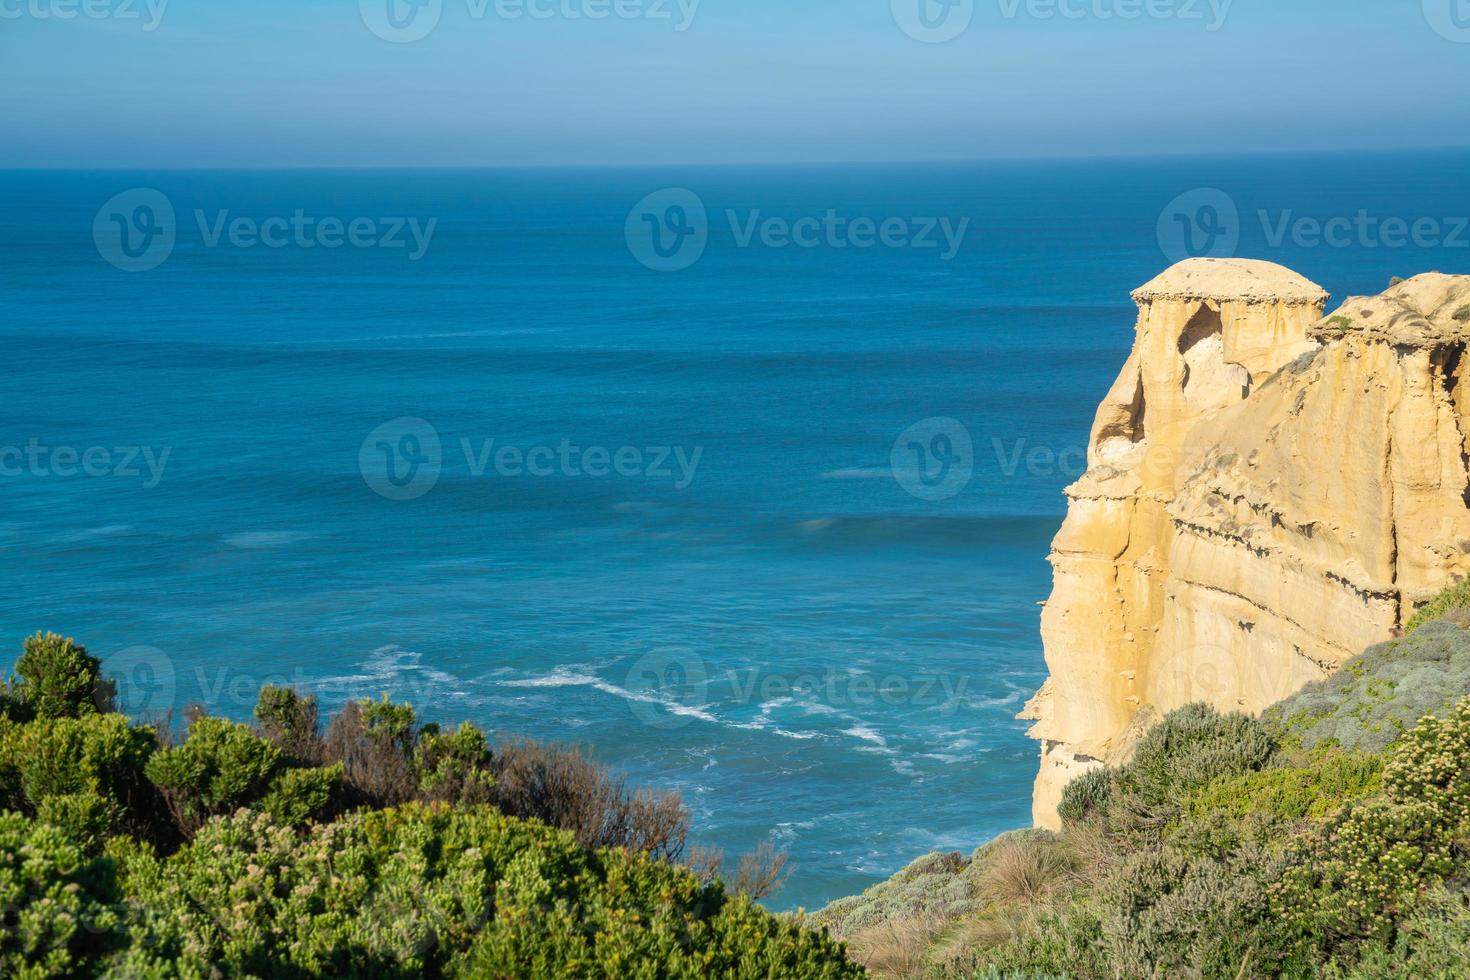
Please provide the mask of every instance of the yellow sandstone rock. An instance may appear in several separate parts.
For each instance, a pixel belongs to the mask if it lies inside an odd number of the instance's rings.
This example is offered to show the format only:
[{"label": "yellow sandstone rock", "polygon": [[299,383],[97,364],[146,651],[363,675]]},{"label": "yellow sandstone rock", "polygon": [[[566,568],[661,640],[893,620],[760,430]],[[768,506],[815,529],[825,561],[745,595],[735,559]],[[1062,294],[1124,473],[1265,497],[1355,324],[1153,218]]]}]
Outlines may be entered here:
[{"label": "yellow sandstone rock", "polygon": [[1053,546],[1054,589],[1042,615],[1042,632],[1050,678],[1022,714],[1043,746],[1033,812],[1038,826],[1056,827],[1056,808],[1066,783],[1094,766],[1125,760],[1137,738],[1154,718],[1194,700],[1253,713],[1331,671],[1366,645],[1386,638],[1449,580],[1470,571],[1470,387],[1465,349],[1470,337],[1470,277],[1429,274],[1398,284],[1379,297],[1349,299],[1335,316],[1322,319],[1327,293],[1286,268],[1260,261],[1195,259],[1177,265],[1133,294],[1140,309],[1134,351],[1098,412],[1089,447],[1089,470],[1068,492],[1069,514]]}]

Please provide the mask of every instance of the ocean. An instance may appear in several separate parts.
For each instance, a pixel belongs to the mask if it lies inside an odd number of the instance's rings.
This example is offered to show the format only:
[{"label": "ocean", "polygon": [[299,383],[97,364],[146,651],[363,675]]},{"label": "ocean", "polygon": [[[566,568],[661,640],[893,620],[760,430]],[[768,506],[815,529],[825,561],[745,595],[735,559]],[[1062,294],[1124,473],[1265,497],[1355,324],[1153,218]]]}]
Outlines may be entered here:
[{"label": "ocean", "polygon": [[327,706],[384,693],[411,701],[427,721],[475,721],[494,733],[582,743],[635,784],[680,792],[693,811],[694,841],[736,854],[769,840],[790,854],[796,872],[770,906],[812,908],[875,883],[928,850],[968,850],[1028,820],[1038,750],[1013,716],[1044,679],[1037,608],[1050,589],[1047,549],[1064,513],[1063,488],[1081,473],[1092,413],[1128,354],[1135,313],[1127,293],[1187,253],[1232,254],[1283,262],[1344,298],[1424,270],[1470,273],[1470,153],[1430,153],[794,167],[503,170],[0,172],[0,550],[0,634],[11,650],[40,628],[75,635],[119,675],[124,706],[144,717],[194,704],[243,720],[262,682],[309,686]]}]

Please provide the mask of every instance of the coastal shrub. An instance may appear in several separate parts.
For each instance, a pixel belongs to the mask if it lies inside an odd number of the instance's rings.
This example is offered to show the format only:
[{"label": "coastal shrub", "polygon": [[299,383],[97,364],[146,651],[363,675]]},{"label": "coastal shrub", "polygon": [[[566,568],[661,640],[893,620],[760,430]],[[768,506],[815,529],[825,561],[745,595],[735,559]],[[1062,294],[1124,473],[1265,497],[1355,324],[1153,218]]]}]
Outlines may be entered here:
[{"label": "coastal shrub", "polygon": [[832,927],[839,935],[850,937],[892,921],[951,919],[977,912],[983,908],[984,902],[979,895],[978,879],[980,869],[972,858],[956,853],[933,853],[915,860],[889,879],[871,886],[860,895],[845,898],[831,904],[816,914],[817,921]]},{"label": "coastal shrub", "polygon": [[97,972],[98,963],[122,943],[118,890],[112,860],[90,855],[62,830],[11,812],[0,812],[0,976],[19,978],[86,976]]},{"label": "coastal shrub", "polygon": [[1460,698],[1470,693],[1470,633],[1449,622],[1429,621],[1403,637],[1370,648],[1327,679],[1314,682],[1267,711],[1263,717],[1277,738],[1311,750],[1332,746],[1363,752],[1380,753],[1427,714],[1449,711]]},{"label": "coastal shrub", "polygon": [[1142,976],[1147,973],[1115,973],[1110,971],[1103,950],[1103,938],[1100,920],[1091,908],[1083,903],[1074,903],[1038,913],[1031,926],[1010,941],[977,951],[974,963],[967,969],[956,974],[971,977],[988,977],[1022,978]]},{"label": "coastal shrub", "polygon": [[514,739],[500,743],[493,758],[494,804],[504,813],[572,831],[583,847],[622,847],[670,860],[678,860],[684,852],[689,824],[688,812],[678,795],[628,791],[624,781],[586,757],[579,748],[548,746],[532,740]]},{"label": "coastal shrub", "polygon": [[419,781],[419,798],[427,802],[445,802],[469,805],[493,802],[495,781],[490,772],[493,758],[485,733],[472,723],[465,723],[455,730],[446,734],[435,728],[424,731],[418,739],[414,759]]},{"label": "coastal shrub", "polygon": [[151,728],[132,727],[122,715],[92,715],[77,717],[47,717],[22,725],[0,722],[0,807],[43,818],[67,831],[86,848],[97,849],[107,835],[129,831],[152,837],[148,806],[156,799],[143,773],[156,744]]},{"label": "coastal shrub", "polygon": [[1311,946],[1331,951],[1336,945],[1366,940],[1387,944],[1394,939],[1394,913],[1410,906],[1421,892],[1448,879],[1455,871],[1457,844],[1465,839],[1470,812],[1470,701],[1467,697],[1445,718],[1426,717],[1398,743],[1383,771],[1383,796],[1347,808],[1341,817],[1313,836],[1304,851],[1309,859],[1292,868],[1276,889],[1275,909]]},{"label": "coastal shrub", "polygon": [[1458,322],[1470,322],[1470,305],[1466,305],[1459,308],[1453,315],[1453,319]]},{"label": "coastal shrub", "polygon": [[318,700],[313,696],[302,696],[292,689],[265,685],[259,694],[254,712],[257,732],[298,765],[315,765],[323,759],[324,749],[319,731]]},{"label": "coastal shrub", "polygon": [[1328,319],[1327,324],[1339,332],[1344,332],[1353,326],[1353,322],[1351,318],[1346,316],[1338,315]]},{"label": "coastal shrub", "polygon": [[280,819],[298,823],[324,811],[342,775],[341,766],[307,771],[290,771],[280,750],[245,726],[219,718],[203,717],[195,720],[183,744],[159,751],[147,762],[146,775],[160,790],[181,833],[191,838],[210,818],[257,804]]},{"label": "coastal shrub", "polygon": [[1186,799],[1184,809],[1187,816],[1197,819],[1217,812],[1238,820],[1256,815],[1287,822],[1330,817],[1346,802],[1371,795],[1378,790],[1382,768],[1382,758],[1372,754],[1323,749],[1313,753],[1299,764],[1283,764],[1219,779],[1197,790]]},{"label": "coastal shrub", "polygon": [[1450,614],[1470,607],[1470,577],[1448,587],[1428,603],[1418,609],[1405,628],[1405,633],[1410,634],[1428,623],[1442,619]]},{"label": "coastal shrub", "polygon": [[1088,816],[1106,810],[1111,798],[1112,775],[1107,769],[1099,767],[1073,780],[1064,789],[1058,809],[1059,815],[1064,822],[1073,823],[1083,820]]},{"label": "coastal shrub", "polygon": [[1412,913],[1399,922],[1392,946],[1381,944],[1368,947],[1356,967],[1345,974],[1351,980],[1377,980],[1384,977],[1410,977],[1416,980],[1458,980],[1464,976],[1467,953],[1470,948],[1470,905],[1464,892],[1435,887],[1417,902]]},{"label": "coastal shrub", "polygon": [[301,826],[311,821],[320,819],[336,810],[343,779],[343,771],[340,764],[324,767],[287,768],[278,772],[264,796],[254,806],[270,816],[277,822],[289,826]]},{"label": "coastal shrub", "polygon": [[358,976],[652,976],[851,977],[860,975],[827,936],[777,918],[676,866],[619,850],[588,851],[567,832],[509,818],[490,809],[411,805],[399,809],[363,811],[300,835],[262,815],[245,812],[209,823],[190,844],[169,859],[136,853],[126,864],[124,882],[130,893],[150,895],[147,914],[133,923],[130,948],[118,965],[122,975],[146,974],[167,963],[181,973],[315,977]]},{"label": "coastal shrub", "polygon": [[11,695],[25,713],[26,718],[72,718],[111,710],[115,699],[115,685],[102,677],[99,660],[73,641],[55,634],[39,632],[24,641],[22,653],[15,666],[18,679],[11,688]]},{"label": "coastal shrub", "polygon": [[367,699],[346,704],[330,723],[325,737],[324,754],[326,761],[342,765],[348,783],[363,803],[376,806],[397,805],[413,799],[418,791],[418,779],[414,771],[413,754],[416,741],[416,719],[412,705],[394,705],[385,694],[380,702]]},{"label": "coastal shrub", "polygon": [[1263,766],[1274,748],[1263,724],[1243,714],[1222,714],[1206,704],[1192,704],[1170,713],[1142,737],[1131,760],[1111,773],[1108,814],[1118,829],[1151,834],[1161,829],[1178,813],[1185,798],[1196,789],[1222,777],[1234,776]]}]

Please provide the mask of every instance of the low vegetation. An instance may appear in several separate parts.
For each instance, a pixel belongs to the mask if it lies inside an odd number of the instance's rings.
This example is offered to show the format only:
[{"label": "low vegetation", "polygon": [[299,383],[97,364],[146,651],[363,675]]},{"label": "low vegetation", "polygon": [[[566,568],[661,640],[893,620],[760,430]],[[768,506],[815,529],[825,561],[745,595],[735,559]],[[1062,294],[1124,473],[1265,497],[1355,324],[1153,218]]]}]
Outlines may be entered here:
[{"label": "low vegetation", "polygon": [[1073,782],[1064,793],[1062,832],[1025,831],[1009,834],[969,855],[929,855],[861,896],[837,902],[818,913],[877,976],[992,979],[1064,977],[1308,978],[1463,977],[1470,934],[1470,586],[1460,584],[1429,604],[1398,639],[1371,649],[1331,676],[1253,718],[1192,704],[1168,715],[1142,738],[1128,764],[1094,771]]},{"label": "low vegetation", "polygon": [[780,883],[783,859],[768,848],[743,859],[729,887],[719,878],[719,855],[700,854],[696,870],[683,863],[689,816],[677,796],[635,792],[578,751],[513,740],[496,746],[473,724],[449,730],[420,722],[411,706],[384,700],[350,703],[321,730],[315,699],[282,688],[264,689],[251,725],[193,713],[183,739],[113,712],[114,689],[85,648],[53,634],[28,638],[13,677],[0,692],[0,977],[641,977],[842,978],[862,975],[837,942],[797,917],[774,917],[752,900]]}]

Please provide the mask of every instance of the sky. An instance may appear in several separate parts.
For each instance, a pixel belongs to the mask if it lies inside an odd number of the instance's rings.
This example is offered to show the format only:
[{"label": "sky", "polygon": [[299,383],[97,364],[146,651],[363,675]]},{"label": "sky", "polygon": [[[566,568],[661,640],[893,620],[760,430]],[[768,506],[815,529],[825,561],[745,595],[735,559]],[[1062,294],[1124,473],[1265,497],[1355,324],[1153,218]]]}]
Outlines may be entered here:
[{"label": "sky", "polygon": [[0,167],[314,167],[769,163],[1373,149],[1470,145],[1470,0],[0,0]]}]

